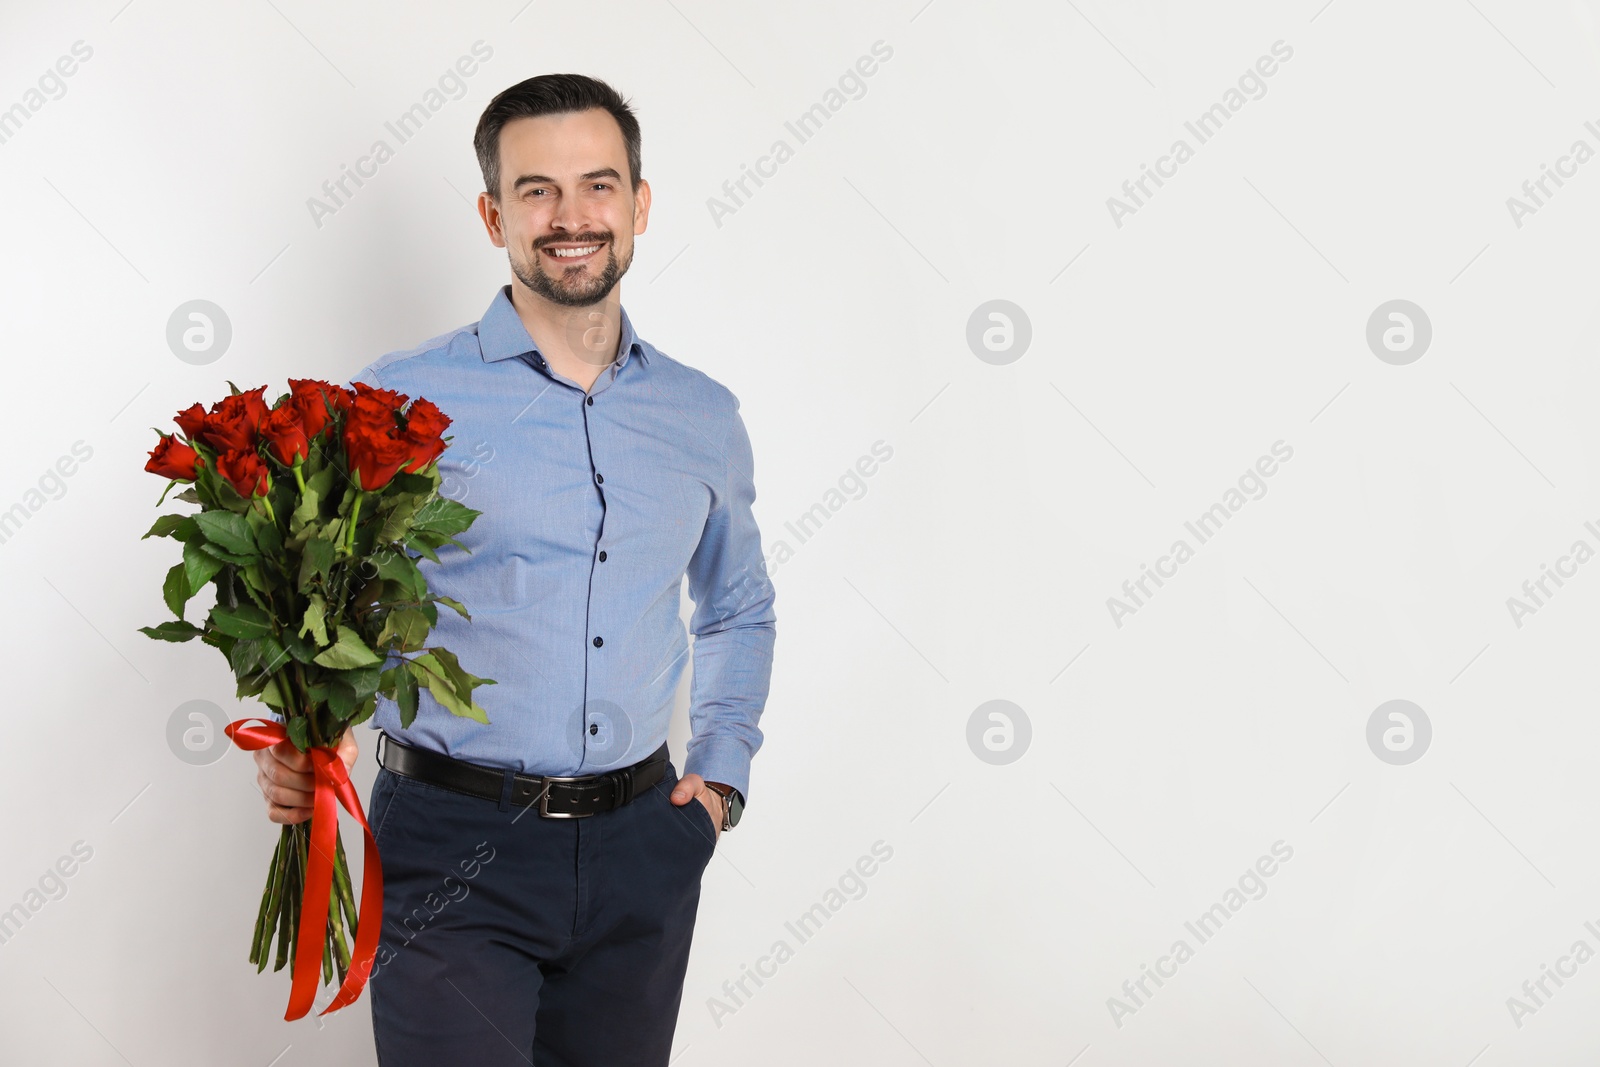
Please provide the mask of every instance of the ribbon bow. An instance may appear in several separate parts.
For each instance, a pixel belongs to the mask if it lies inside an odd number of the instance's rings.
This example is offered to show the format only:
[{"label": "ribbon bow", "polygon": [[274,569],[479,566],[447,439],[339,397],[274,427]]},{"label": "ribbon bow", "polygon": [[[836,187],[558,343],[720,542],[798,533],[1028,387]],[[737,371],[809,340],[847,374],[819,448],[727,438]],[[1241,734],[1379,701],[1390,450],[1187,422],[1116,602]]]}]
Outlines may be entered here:
[{"label": "ribbon bow", "polygon": [[[329,914],[340,804],[361,824],[365,837],[362,892],[350,967],[339,993],[319,1015],[326,1015],[356,1001],[370,974],[375,957],[382,920],[383,885],[381,864],[376,842],[343,761],[332,747],[320,746],[309,749],[315,776],[309,859],[304,885],[296,954],[286,1021],[301,1019],[312,1006],[318,982]],[[289,738],[283,724],[247,717],[226,725],[224,733],[241,749],[251,751],[268,747]]]}]

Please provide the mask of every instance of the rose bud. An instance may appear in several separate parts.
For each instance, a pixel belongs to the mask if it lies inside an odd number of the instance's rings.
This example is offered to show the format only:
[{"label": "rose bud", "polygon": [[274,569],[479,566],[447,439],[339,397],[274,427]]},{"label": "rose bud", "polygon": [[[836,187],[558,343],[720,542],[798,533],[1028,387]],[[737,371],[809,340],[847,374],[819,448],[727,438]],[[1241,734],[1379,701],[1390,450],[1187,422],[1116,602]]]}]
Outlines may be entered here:
[{"label": "rose bud", "polygon": [[194,442],[202,431],[204,427],[205,411],[201,403],[195,403],[189,408],[177,413],[175,421],[183,432],[187,441]]},{"label": "rose bud", "polygon": [[303,428],[301,413],[291,404],[287,403],[270,411],[260,425],[260,435],[267,443],[269,453],[285,466],[292,466],[298,461],[304,460],[309,454],[308,438]]},{"label": "rose bud", "polygon": [[418,398],[406,412],[406,432],[419,441],[440,437],[445,429],[451,424],[452,420],[430,401],[424,398]]},{"label": "rose bud", "polygon": [[345,425],[344,442],[350,466],[359,476],[359,484],[364,491],[373,492],[385,487],[402,466],[415,460],[411,446],[391,430],[384,432],[362,422],[352,422]]},{"label": "rose bud", "polygon": [[269,412],[261,396],[267,386],[263,385],[250,391],[229,396],[213,405],[212,411],[206,415],[201,435],[202,442],[218,452],[237,451],[253,451],[257,448],[259,424]]},{"label": "rose bud", "polygon": [[199,457],[195,449],[179,440],[176,435],[163,435],[158,444],[150,453],[145,470],[169,479],[194,481],[196,477],[196,462]]},{"label": "rose bud", "polygon": [[268,468],[256,452],[252,449],[223,452],[216,458],[216,472],[231,483],[240,496],[247,499],[256,496],[264,496],[268,490]]},{"label": "rose bud", "polygon": [[345,390],[323,381],[290,378],[291,397],[290,402],[299,415],[306,438],[314,438],[325,429],[331,418],[330,409],[334,412],[348,411],[349,407],[349,397]]}]

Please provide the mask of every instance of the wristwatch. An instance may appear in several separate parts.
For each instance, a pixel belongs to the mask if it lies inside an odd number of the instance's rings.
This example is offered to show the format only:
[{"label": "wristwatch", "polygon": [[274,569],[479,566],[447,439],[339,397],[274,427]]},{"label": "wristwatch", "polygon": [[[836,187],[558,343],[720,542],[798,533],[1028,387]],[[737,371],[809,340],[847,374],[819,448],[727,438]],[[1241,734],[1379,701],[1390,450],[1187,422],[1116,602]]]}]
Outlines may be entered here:
[{"label": "wristwatch", "polygon": [[738,790],[731,786],[722,783],[706,782],[706,786],[716,792],[723,797],[723,820],[721,829],[725,831],[731,829],[737,825],[742,815],[743,802]]}]

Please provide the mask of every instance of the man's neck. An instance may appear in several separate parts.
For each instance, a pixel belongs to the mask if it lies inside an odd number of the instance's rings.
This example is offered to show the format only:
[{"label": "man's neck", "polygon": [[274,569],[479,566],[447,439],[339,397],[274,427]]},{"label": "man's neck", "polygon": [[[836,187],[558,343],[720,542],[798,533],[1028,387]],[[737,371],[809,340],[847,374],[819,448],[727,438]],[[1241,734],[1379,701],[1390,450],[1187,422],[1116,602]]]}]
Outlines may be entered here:
[{"label": "man's neck", "polygon": [[596,304],[578,307],[557,304],[529,290],[518,281],[512,281],[512,302],[525,328],[539,350],[554,369],[587,385],[620,356],[621,325],[620,285],[614,287],[604,300]]}]

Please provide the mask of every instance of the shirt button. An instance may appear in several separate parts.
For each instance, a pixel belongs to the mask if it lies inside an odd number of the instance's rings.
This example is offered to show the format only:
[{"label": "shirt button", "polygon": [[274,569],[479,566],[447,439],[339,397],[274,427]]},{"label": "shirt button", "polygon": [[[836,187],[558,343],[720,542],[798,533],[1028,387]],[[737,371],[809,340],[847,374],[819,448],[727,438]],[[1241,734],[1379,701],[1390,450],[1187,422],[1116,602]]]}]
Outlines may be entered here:
[{"label": "shirt button", "polygon": [[591,406],[593,405],[594,401],[593,397],[586,398],[586,403]]},{"label": "shirt button", "polygon": [[596,479],[597,483],[603,483],[603,476],[597,472],[596,475]]},{"label": "shirt button", "polygon": [[591,736],[598,734],[599,730],[598,724],[591,723],[589,727],[589,732]]},{"label": "shirt button", "polygon": [[599,636],[593,637],[593,645],[596,647],[601,647],[603,644],[603,638]]},{"label": "shirt button", "polygon": [[604,562],[607,558],[607,552],[604,550],[600,550],[598,557],[599,561]]}]

